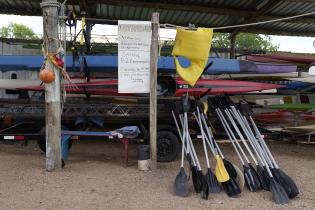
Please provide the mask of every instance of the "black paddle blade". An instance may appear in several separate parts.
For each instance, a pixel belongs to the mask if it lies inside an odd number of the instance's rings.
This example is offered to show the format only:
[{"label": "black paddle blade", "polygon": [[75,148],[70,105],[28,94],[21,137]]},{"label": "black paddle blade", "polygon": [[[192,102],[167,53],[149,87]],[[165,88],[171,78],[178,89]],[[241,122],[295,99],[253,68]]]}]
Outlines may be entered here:
[{"label": "black paddle blade", "polygon": [[205,176],[206,178],[206,180],[208,185],[209,193],[219,193],[221,190],[221,188],[213,172],[209,167],[208,170]]},{"label": "black paddle blade", "polygon": [[194,188],[196,193],[200,193],[202,189],[202,185],[200,175],[198,171],[196,166],[191,166],[192,178]]},{"label": "black paddle blade", "polygon": [[273,167],[272,172],[276,181],[280,184],[281,184],[290,199],[295,198],[299,193],[299,192],[298,188],[294,182],[285,172],[280,169],[276,169],[274,168]]},{"label": "black paddle blade", "polygon": [[243,166],[244,170],[244,175],[245,183],[250,192],[254,192],[258,191],[260,188],[260,182],[258,177],[257,176],[257,175],[253,169],[253,167],[250,167],[250,163],[249,166]]},{"label": "black paddle blade", "polygon": [[183,167],[181,167],[179,172],[175,179],[174,186],[174,191],[176,196],[184,197],[188,196],[188,178]]},{"label": "black paddle blade", "polygon": [[262,189],[261,181],[260,177],[257,172],[257,171],[251,164],[250,162],[248,165],[251,169],[253,171],[253,175],[254,173],[256,178],[257,177],[256,183],[257,183],[259,187],[258,190]]},{"label": "black paddle blade", "polygon": [[209,191],[208,182],[207,184],[206,176],[202,174],[202,171],[198,171],[198,175],[200,180],[201,186],[201,196],[202,198],[207,200],[209,195]]},{"label": "black paddle blade", "polygon": [[195,192],[199,193],[201,190],[201,185],[199,181],[198,174],[198,172],[197,167],[192,165],[192,160],[190,154],[188,154],[186,155],[189,165],[190,165],[192,180],[195,191]]},{"label": "black paddle blade", "polygon": [[241,192],[241,190],[238,185],[234,178],[233,177],[229,177],[231,178],[226,182],[222,182],[221,184],[224,190],[229,197],[234,197],[238,196]]},{"label": "black paddle blade", "polygon": [[256,171],[258,176],[260,180],[261,186],[263,189],[268,191],[269,189],[268,183],[269,181],[269,176],[268,176],[268,180],[266,180],[267,177],[265,177],[264,172],[264,168],[262,166],[258,165],[256,167],[257,171]]},{"label": "black paddle blade", "polygon": [[270,178],[270,190],[272,194],[273,200],[278,204],[287,204],[289,202],[289,198],[286,192],[282,186],[273,179],[275,178]]},{"label": "black paddle blade", "polygon": [[267,169],[265,165],[263,168],[264,170],[263,171],[263,175],[265,178],[265,179],[267,186],[269,192],[270,190],[270,177]]},{"label": "black paddle blade", "polygon": [[232,163],[229,161],[225,159],[223,159],[224,165],[230,177],[233,177],[235,180],[237,177],[237,173]]}]

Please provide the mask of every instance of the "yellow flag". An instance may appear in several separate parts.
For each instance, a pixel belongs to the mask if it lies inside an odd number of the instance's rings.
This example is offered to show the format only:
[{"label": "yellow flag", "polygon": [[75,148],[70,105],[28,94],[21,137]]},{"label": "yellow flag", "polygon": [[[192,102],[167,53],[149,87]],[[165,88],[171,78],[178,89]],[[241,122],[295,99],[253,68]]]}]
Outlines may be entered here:
[{"label": "yellow flag", "polygon": [[[203,28],[199,28],[195,31],[190,30],[186,30],[182,28],[177,28],[176,38],[172,53],[174,57],[176,68],[176,70],[180,77],[190,85],[194,86],[197,81],[200,77],[204,69],[207,64],[212,40],[213,33],[213,29]],[[190,61],[190,66],[186,68],[182,67],[178,59],[178,55],[184,57]]]}]

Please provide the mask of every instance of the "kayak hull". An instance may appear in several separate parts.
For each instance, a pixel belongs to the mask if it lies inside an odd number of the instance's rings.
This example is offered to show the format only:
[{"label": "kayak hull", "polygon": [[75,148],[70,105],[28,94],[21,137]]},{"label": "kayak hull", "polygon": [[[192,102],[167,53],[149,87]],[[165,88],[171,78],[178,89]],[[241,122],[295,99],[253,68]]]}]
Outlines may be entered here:
[{"label": "kayak hull", "polygon": [[[189,87],[184,81],[178,78],[176,79],[166,76],[158,77],[158,95],[166,97],[178,97],[188,92],[191,96],[201,96],[209,94],[235,94],[272,89],[283,87],[279,85],[262,83],[244,81],[228,80],[218,80],[200,79],[196,84],[194,88]],[[82,82],[71,84],[65,84],[64,86],[65,90],[71,94],[85,94],[100,95],[123,96],[148,96],[145,94],[125,94],[118,93],[118,79],[111,79],[109,80],[103,80],[86,82]],[[44,91],[44,86],[35,85],[33,86],[19,87],[15,89],[21,90],[32,91]]]},{"label": "kayak hull", "polygon": [[[209,68],[205,70],[204,74],[213,74],[236,73],[269,73],[273,70],[273,73],[281,72],[285,71],[281,68],[268,67],[260,65],[257,66],[254,62],[250,61],[232,59],[212,58],[208,58],[208,64],[213,63]],[[0,71],[15,71],[22,70],[39,71],[42,65],[43,61],[43,57],[35,55],[25,55],[19,56],[5,55],[0,57]],[[89,55],[85,57],[89,71],[95,72],[112,73],[117,73],[118,65],[118,56],[114,55]],[[173,57],[160,56],[158,60],[158,73],[175,73],[176,71],[175,65]],[[67,68],[68,72],[79,72],[81,68],[80,63],[82,57],[75,61],[72,56],[67,56],[66,60]],[[190,61],[179,56],[179,61],[182,66],[189,66]]]}]

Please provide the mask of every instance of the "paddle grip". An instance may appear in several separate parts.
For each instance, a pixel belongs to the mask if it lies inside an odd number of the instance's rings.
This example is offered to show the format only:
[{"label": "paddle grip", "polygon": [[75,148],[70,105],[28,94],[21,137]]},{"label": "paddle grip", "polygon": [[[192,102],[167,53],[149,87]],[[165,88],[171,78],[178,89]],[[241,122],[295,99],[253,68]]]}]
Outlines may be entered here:
[{"label": "paddle grip", "polygon": [[247,102],[243,100],[240,100],[239,105],[240,103],[239,107],[243,115],[244,114],[246,116],[250,116],[254,113],[253,112],[251,108]]},{"label": "paddle grip", "polygon": [[183,112],[189,112],[189,111],[191,107],[191,102],[189,98],[189,95],[187,94],[183,95],[181,98],[182,102]]},{"label": "paddle grip", "polygon": [[214,110],[217,108],[216,101],[215,103],[215,98],[211,97],[208,97],[207,102],[208,100],[208,103],[209,109]]}]

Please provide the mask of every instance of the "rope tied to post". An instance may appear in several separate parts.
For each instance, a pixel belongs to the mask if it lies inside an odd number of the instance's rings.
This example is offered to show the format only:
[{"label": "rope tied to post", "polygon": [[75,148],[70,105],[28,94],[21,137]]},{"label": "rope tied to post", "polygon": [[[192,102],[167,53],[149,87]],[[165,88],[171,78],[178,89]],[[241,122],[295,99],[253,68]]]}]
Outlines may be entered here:
[{"label": "rope tied to post", "polygon": [[56,1],[46,1],[48,2],[44,2],[40,3],[40,7],[42,8],[47,7],[57,7],[59,9],[61,5],[61,3]]},{"label": "rope tied to post", "polygon": [[[70,77],[66,71],[64,67],[64,50],[61,45],[60,45],[58,49],[56,53],[52,53],[46,52],[45,51],[43,46],[42,49],[44,57],[43,66],[42,64],[41,70],[43,70],[46,66],[47,62],[50,61],[61,73],[64,79],[66,79],[71,85],[75,86],[76,85],[72,82]],[[58,43],[60,44],[60,42]]]}]

